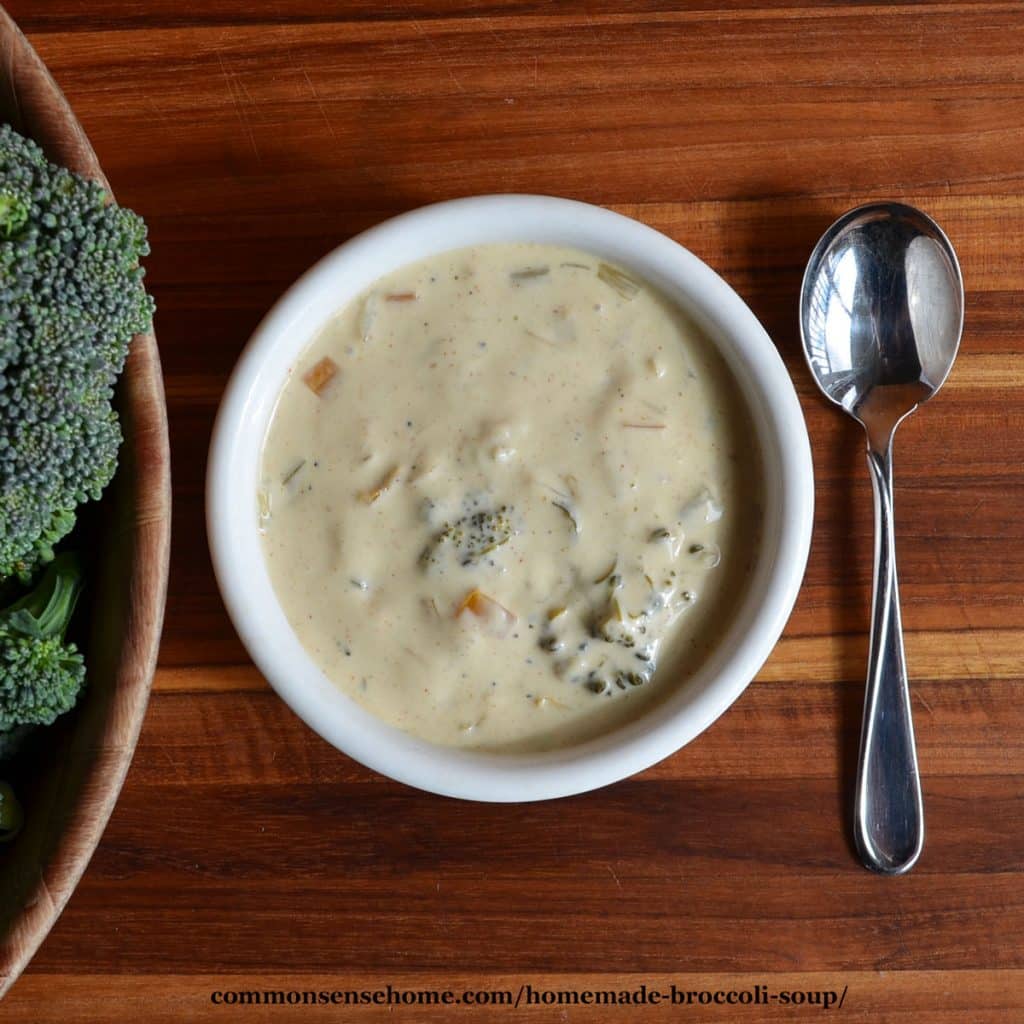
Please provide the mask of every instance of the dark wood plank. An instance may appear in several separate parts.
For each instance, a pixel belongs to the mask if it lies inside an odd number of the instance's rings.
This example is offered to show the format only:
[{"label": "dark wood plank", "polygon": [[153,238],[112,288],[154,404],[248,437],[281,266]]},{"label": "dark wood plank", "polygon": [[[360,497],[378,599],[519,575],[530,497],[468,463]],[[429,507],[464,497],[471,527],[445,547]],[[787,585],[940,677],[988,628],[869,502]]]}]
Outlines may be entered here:
[{"label": "dark wood plank", "polygon": [[[137,784],[199,787],[337,784],[384,780],[342,756],[285,709],[255,670],[248,666],[223,671],[204,667],[161,673],[132,771]],[[862,697],[860,667],[866,655],[866,642],[857,637],[849,646],[848,667],[857,673],[847,685],[835,686],[836,667],[830,662],[795,671],[802,675],[811,671],[822,679],[769,678],[754,682],[738,703],[695,744],[644,773],[643,780],[666,781],[841,778],[859,734]],[[935,680],[918,677],[913,688],[920,758],[927,772],[942,771],[962,777],[1018,773],[1024,760],[1024,709],[1019,704],[1020,679]],[[832,825],[840,832],[843,824],[838,810]],[[213,679],[220,692],[208,691]]]},{"label": "dark wood plank", "polygon": [[[246,1021],[304,1020],[322,1008],[269,1002],[281,993],[354,993],[378,990],[385,994],[388,983],[400,993],[430,992],[436,985],[436,975],[429,972],[403,972],[399,974],[261,974],[257,987],[248,974],[188,976],[168,975],[75,976],[64,985],[68,1001],[57,1006],[44,1000],[51,976],[28,977],[8,1004],[13,1011],[40,1013],[32,1019],[38,1024],[93,1024],[92,1009],[98,1009],[111,1024],[143,1018],[153,1024],[176,1024],[184,1019],[200,1024],[243,1014]],[[933,970],[912,971],[802,972],[793,969],[770,976],[775,992],[846,992],[845,1001],[833,1003],[832,1013],[853,1024],[897,1024],[908,1017],[925,1016],[935,1024],[1001,1024],[1020,1015],[1024,977],[1020,972],[1005,970],[957,971],[952,982],[949,972]],[[767,975],[755,973],[548,973],[524,975],[458,971],[447,976],[446,986],[455,998],[508,996],[512,1002],[527,983],[538,993],[566,994],[563,1008],[530,1007],[527,1011],[534,1020],[583,1019],[587,1008],[572,1004],[573,994],[585,991],[635,994],[642,985],[670,993],[672,984],[682,992],[757,991]],[[385,1006],[362,1005],[350,1010],[323,1007],[323,1014],[349,1012],[355,1019],[373,1021],[394,1020],[397,1013],[414,1024],[451,1021],[454,1012],[483,1019],[509,1015],[507,1007],[474,1010],[469,1006]],[[698,1020],[709,1022],[743,1020],[758,1024],[775,1024],[781,1017],[779,1006],[700,1005],[674,1008],[676,1013],[700,1014]],[[211,1002],[214,993],[231,993],[237,999],[269,997],[263,1006],[247,1001],[234,1010]],[[592,1019],[613,1014],[623,1017],[644,1012],[634,1006],[600,1006]],[[664,1006],[646,1011],[654,1020],[673,1011]],[[822,1012],[819,1006],[801,1011],[809,1015]]]},{"label": "dark wood plank", "polygon": [[[932,843],[917,870],[894,887],[849,866],[849,852],[836,820],[838,796],[832,779],[639,780],[561,802],[505,807],[409,796],[398,784],[360,782],[218,787],[200,792],[184,785],[128,787],[87,876],[36,965],[42,973],[125,971],[188,973],[434,971],[440,979],[472,950],[474,967],[483,972],[586,971],[600,965],[637,972],[726,971],[967,969],[977,967],[982,949],[986,968],[1024,966],[1024,948],[1006,938],[1024,927],[1018,853],[1024,838],[1024,786],[1017,777],[932,778],[925,783]],[[627,923],[628,933],[607,925],[612,919]]]}]

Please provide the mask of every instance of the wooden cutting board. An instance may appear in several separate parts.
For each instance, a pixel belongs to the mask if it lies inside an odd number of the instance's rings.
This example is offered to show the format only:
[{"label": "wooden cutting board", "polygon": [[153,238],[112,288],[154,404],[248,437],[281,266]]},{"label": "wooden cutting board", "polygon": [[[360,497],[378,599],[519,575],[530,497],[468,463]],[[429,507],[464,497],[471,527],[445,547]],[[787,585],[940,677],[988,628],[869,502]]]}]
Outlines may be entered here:
[{"label": "wooden cutting board", "polygon": [[[1024,340],[1024,66],[1021,5],[1004,2],[847,3],[632,0],[405,1],[157,0],[17,0],[9,5],[72,102],[120,199],[148,217],[154,249],[149,265],[170,409],[176,537],[161,666],[134,765],[103,841],[62,918],[2,1007],[7,1021],[452,1020],[450,1007],[214,1006],[213,993],[357,990],[605,990],[845,992],[839,1021],[1015,1022],[1024,1019]],[[693,745],[635,779],[580,798],[520,807],[475,806],[421,794],[376,776],[327,747],[287,710],[248,662],[217,597],[204,540],[202,486],[209,427],[229,370],[262,312],[302,269],[342,240],[389,215],[432,200],[490,190],[555,193],[611,206],[669,233],[723,274],[765,323],[794,376],[812,436],[818,478],[816,532],[804,589],[779,648],[737,705]],[[928,820],[927,849],[912,875],[890,880],[867,874],[850,851],[850,794],[860,721],[870,582],[871,499],[859,432],[816,395],[800,358],[796,309],[801,269],[818,234],[844,209],[874,197],[910,200],[937,217],[958,249],[969,294],[964,348],[946,390],[901,429],[897,449],[897,515],[905,626]],[[528,1020],[799,1020],[819,1013],[776,1001],[761,1005],[614,1010],[604,1005],[519,1008]],[[514,1019],[514,1011],[461,1007],[458,1020]]]}]

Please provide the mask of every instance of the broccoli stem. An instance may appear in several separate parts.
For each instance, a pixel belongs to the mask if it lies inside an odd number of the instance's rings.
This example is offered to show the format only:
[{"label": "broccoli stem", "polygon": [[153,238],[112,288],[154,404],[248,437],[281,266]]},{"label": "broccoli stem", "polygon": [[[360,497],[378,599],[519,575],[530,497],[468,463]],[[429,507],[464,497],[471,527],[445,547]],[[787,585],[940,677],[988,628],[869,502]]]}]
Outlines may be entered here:
[{"label": "broccoli stem", "polygon": [[37,727],[49,725],[75,705],[85,681],[84,659],[74,644],[63,639],[83,583],[79,559],[71,553],[63,553],[51,562],[34,588],[5,609],[0,607],[0,762],[14,756],[26,736]]},{"label": "broccoli stem", "polygon": [[6,622],[8,629],[29,637],[42,638],[55,637],[62,641],[73,614],[76,603],[82,588],[82,571],[80,559],[75,553],[66,552],[57,556],[47,568],[38,586],[2,612],[0,616]]}]

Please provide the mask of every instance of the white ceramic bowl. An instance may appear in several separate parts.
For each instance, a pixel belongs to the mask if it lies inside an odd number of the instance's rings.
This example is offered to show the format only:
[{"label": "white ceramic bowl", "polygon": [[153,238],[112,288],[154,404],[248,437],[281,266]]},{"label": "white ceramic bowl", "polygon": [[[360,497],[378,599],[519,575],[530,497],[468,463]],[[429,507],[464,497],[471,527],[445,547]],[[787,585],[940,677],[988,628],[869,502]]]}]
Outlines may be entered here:
[{"label": "white ceramic bowl", "polygon": [[[228,611],[249,654],[277,692],[310,727],[351,757],[392,778],[440,794],[486,801],[528,801],[582,792],[623,779],[672,754],[702,732],[738,698],[773,649],[792,609],[804,571],[812,528],[813,482],[808,436],[792,383],[769,337],[737,294],[703,262],[667,237],[638,222],[599,207],[553,197],[496,195],[444,202],[397,217],[345,243],[315,265],[286,292],[255,331],[230,380],[214,428],[207,475],[207,524],[214,567]],[[329,317],[376,279],[399,266],[439,252],[477,244],[511,241],[549,243],[580,248],[622,265],[659,288],[690,315],[722,352],[746,396],[762,452],[765,493],[763,541],[754,573],[723,640],[691,681],[638,720],[584,744],[545,754],[507,755],[460,751],[433,745],[393,728],[358,706],[324,676],[297,639],[276,599],[262,556],[257,526],[256,496],[262,442],[278,395],[298,356]]]}]

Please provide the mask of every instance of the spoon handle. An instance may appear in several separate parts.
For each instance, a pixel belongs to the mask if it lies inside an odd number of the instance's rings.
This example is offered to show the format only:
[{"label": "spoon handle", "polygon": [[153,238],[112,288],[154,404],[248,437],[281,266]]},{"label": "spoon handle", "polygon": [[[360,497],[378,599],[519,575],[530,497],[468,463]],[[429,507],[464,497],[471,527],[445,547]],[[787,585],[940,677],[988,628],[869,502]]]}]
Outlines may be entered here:
[{"label": "spoon handle", "polygon": [[869,442],[868,457],[874,492],[875,522],[875,570],[869,662],[856,791],[854,832],[857,849],[865,866],[884,874],[896,875],[908,871],[918,859],[924,842],[923,804],[915,744],[904,650],[895,558],[892,471],[892,434],[880,452]]}]

